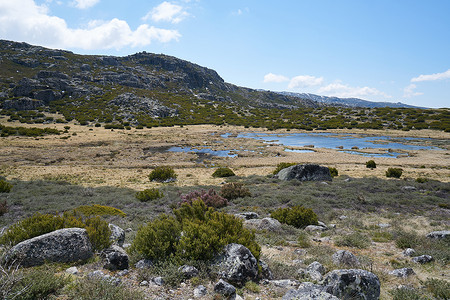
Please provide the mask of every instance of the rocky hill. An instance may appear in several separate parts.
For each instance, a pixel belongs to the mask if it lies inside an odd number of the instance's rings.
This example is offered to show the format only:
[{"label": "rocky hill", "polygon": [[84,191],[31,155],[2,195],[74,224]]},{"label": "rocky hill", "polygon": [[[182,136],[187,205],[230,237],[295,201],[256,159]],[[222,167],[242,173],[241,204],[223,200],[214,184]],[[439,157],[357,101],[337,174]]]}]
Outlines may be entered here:
[{"label": "rocky hill", "polygon": [[48,107],[53,111],[62,112],[67,119],[74,118],[82,122],[87,121],[107,122],[114,120],[124,120],[134,123],[146,123],[151,119],[170,117],[191,118],[196,112],[204,113],[204,106],[212,106],[216,109],[229,109],[235,112],[256,108],[284,108],[315,107],[320,106],[316,102],[266,91],[259,91],[241,87],[225,82],[215,71],[171,56],[143,52],[123,57],[78,55],[68,51],[48,49],[23,43],[0,40],[0,102],[4,109],[27,110]]}]

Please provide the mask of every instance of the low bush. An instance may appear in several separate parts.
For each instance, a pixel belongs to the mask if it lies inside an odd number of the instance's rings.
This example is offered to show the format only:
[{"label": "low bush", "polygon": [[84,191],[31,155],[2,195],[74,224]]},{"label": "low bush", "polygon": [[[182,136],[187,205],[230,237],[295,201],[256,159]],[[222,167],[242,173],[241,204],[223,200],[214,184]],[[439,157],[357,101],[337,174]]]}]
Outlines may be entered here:
[{"label": "low bush", "polygon": [[388,169],[385,174],[386,174],[386,177],[393,178],[400,178],[402,174],[403,170],[400,168],[388,168]]},{"label": "low bush", "polygon": [[429,292],[437,299],[450,299],[450,282],[443,280],[431,278],[432,279],[428,278],[424,283],[424,285],[428,291]]},{"label": "low bush", "polygon": [[212,175],[213,177],[220,178],[235,176],[235,174],[230,168],[226,167],[222,167],[217,169],[216,169]]},{"label": "low bush", "polygon": [[330,175],[333,177],[337,177],[338,175],[338,170],[336,168],[332,167],[328,167],[329,171],[330,171]]},{"label": "low bush", "polygon": [[8,208],[7,201],[5,200],[2,202],[0,202],[0,216],[2,216],[6,213],[8,212]]},{"label": "low bush", "polygon": [[113,207],[94,204],[92,205],[84,205],[74,209],[74,211],[78,212],[84,215],[85,216],[118,216],[125,217],[126,215],[124,212],[119,209]]},{"label": "low bush", "polygon": [[374,160],[370,160],[366,162],[366,168],[368,168],[372,169],[376,168],[376,164]]},{"label": "low bush", "polygon": [[354,232],[354,233],[349,234],[339,238],[335,240],[335,245],[340,246],[352,247],[362,249],[368,248],[370,246],[371,242],[370,238],[363,234],[358,232]]},{"label": "low bush", "polygon": [[85,228],[93,247],[97,250],[101,250],[109,247],[111,243],[109,239],[111,232],[109,228],[108,223],[97,216],[93,217],[84,217],[79,213],[74,210],[60,215],[54,215],[37,213],[30,217],[16,223],[9,227],[6,231],[0,238],[0,244],[7,245],[15,245],[25,240],[51,232],[59,229],[76,227],[79,228]]},{"label": "low bush", "polygon": [[412,232],[399,231],[394,233],[394,238],[396,246],[401,249],[411,248],[415,248],[416,246],[420,244],[420,238],[416,233]]},{"label": "low bush", "polygon": [[251,194],[248,188],[247,188],[241,183],[229,183],[222,186],[220,191],[220,195],[228,200],[232,200],[234,199],[247,197],[251,197]]},{"label": "low bush", "polygon": [[303,228],[309,225],[318,225],[318,216],[311,209],[300,206],[295,206],[291,208],[280,208],[271,213],[271,217],[278,220],[279,222],[293,226],[297,228]]},{"label": "low bush", "polygon": [[399,287],[401,288],[397,288],[390,291],[393,300],[427,300],[427,298],[423,296],[420,292],[413,288],[403,287]]},{"label": "low bush", "polygon": [[416,182],[420,183],[424,183],[428,182],[428,178],[418,177],[416,180]]},{"label": "low bush", "polygon": [[177,178],[177,174],[175,172],[173,168],[165,166],[161,167],[156,167],[148,176],[150,181],[154,181],[163,182],[173,181]]},{"label": "low bush", "polygon": [[123,284],[117,285],[110,281],[104,279],[98,278],[79,278],[72,284],[68,290],[69,299],[80,300],[91,300],[95,299],[110,300],[127,300],[144,299],[146,298],[142,291],[137,289],[128,287]]},{"label": "low bush", "polygon": [[11,186],[13,185],[4,180],[0,180],[0,193],[9,193],[11,190],[13,186]]},{"label": "low bush", "polygon": [[175,259],[181,262],[192,260],[210,260],[217,254],[222,251],[224,246],[230,243],[238,243],[247,247],[257,259],[260,253],[260,247],[255,241],[255,237],[254,233],[244,228],[241,220],[232,215],[216,211],[212,208],[208,208],[202,200],[194,200],[191,205],[186,203],[182,204],[181,208],[173,210],[176,217],[169,216],[164,214],[139,229],[130,249],[130,253],[134,253],[150,259],[162,261],[170,259]]},{"label": "low bush", "polygon": [[281,170],[297,164],[298,163],[293,163],[281,162],[283,163],[279,163],[276,168],[272,173],[274,175],[278,174]]},{"label": "low bush", "polygon": [[181,204],[183,203],[192,204],[193,200],[201,199],[206,205],[210,207],[219,208],[227,206],[228,202],[227,199],[217,194],[215,190],[213,189],[209,189],[208,191],[204,190],[199,190],[193,191],[187,194],[181,195]]},{"label": "low bush", "polygon": [[151,189],[146,189],[142,191],[136,193],[135,196],[139,201],[144,202],[152,201],[163,197],[164,196],[162,192],[155,188],[149,188]]}]

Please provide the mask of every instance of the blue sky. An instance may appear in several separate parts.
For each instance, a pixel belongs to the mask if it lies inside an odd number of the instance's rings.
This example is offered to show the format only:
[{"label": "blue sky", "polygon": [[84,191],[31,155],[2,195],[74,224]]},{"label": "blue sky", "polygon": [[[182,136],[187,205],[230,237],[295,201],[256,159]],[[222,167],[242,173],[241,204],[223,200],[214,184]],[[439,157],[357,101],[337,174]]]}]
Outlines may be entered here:
[{"label": "blue sky", "polygon": [[304,92],[330,96],[355,97],[375,101],[401,102],[425,107],[450,107],[450,1],[446,0],[376,0],[284,0],[280,1],[244,0],[180,0],[176,1],[96,0],[0,0],[0,38],[65,49],[84,54],[104,54],[121,56],[143,51],[172,55],[215,70],[228,82],[252,88],[280,91]]}]

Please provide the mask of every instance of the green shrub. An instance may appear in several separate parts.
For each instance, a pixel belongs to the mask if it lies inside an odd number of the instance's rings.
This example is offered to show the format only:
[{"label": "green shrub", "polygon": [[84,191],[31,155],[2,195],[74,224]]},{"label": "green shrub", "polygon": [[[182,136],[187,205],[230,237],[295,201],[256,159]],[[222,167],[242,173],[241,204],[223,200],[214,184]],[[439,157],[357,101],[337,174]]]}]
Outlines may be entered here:
[{"label": "green shrub", "polygon": [[333,177],[337,177],[338,175],[338,170],[336,168],[332,167],[328,167],[329,171],[330,171],[330,175]]},{"label": "green shrub", "polygon": [[417,234],[413,232],[408,232],[400,231],[395,233],[394,237],[396,246],[401,249],[411,248],[415,248],[420,242],[420,238]]},{"label": "green shrub", "polygon": [[418,177],[416,180],[416,182],[420,183],[424,183],[428,182],[428,178]]},{"label": "green shrub", "polygon": [[400,168],[388,168],[388,170],[386,172],[386,177],[395,178],[400,178],[402,174],[403,170]]},{"label": "green shrub", "polygon": [[245,289],[253,293],[260,293],[261,289],[259,285],[256,283],[252,281],[247,281],[245,284]]},{"label": "green shrub", "polygon": [[173,181],[177,178],[177,174],[175,172],[171,167],[164,166],[162,167],[156,167],[148,176],[150,181],[155,181],[164,182]]},{"label": "green shrub", "polygon": [[224,246],[230,243],[238,243],[244,245],[252,252],[255,257],[259,258],[260,247],[255,241],[255,234],[244,228],[241,220],[232,215],[216,211],[212,208],[208,208],[202,200],[196,200],[190,205],[185,203],[178,209],[174,209],[175,218],[164,214],[139,229],[130,249],[130,253],[136,253],[147,258],[158,260],[176,259],[180,261],[197,260],[210,260],[218,253],[223,250]]},{"label": "green shrub", "polygon": [[445,280],[441,280],[432,278],[433,279],[428,278],[424,283],[424,285],[427,289],[435,298],[440,299],[450,299],[450,282],[449,282]]},{"label": "green shrub", "polygon": [[278,174],[281,170],[297,164],[298,163],[293,163],[281,162],[283,163],[279,163],[276,168],[272,173],[274,175]]},{"label": "green shrub", "polygon": [[214,189],[210,189],[207,191],[203,190],[199,190],[193,191],[187,194],[183,195],[180,196],[181,200],[181,204],[183,203],[192,204],[192,201],[199,199],[201,199],[207,206],[216,208],[220,208],[226,206],[227,206],[228,202],[227,199],[217,194],[215,190]]},{"label": "green shrub", "polygon": [[78,300],[91,300],[95,299],[110,300],[127,300],[144,299],[146,298],[142,291],[137,289],[128,287],[123,284],[115,285],[113,282],[99,278],[78,278],[72,285],[68,290],[69,299]]},{"label": "green shrub", "polygon": [[158,199],[163,197],[163,193],[158,190],[159,189],[153,188],[149,188],[151,189],[146,189],[142,191],[136,193],[135,197],[140,201],[142,202],[146,202]]},{"label": "green shrub", "polygon": [[372,169],[376,168],[376,164],[374,160],[370,160],[366,162],[366,168],[368,168]]},{"label": "green shrub", "polygon": [[337,239],[335,242],[335,245],[340,246],[352,247],[362,249],[368,248],[370,246],[371,242],[370,238],[365,235],[358,232],[354,232],[354,233],[349,234]]},{"label": "green shrub", "polygon": [[235,176],[235,174],[230,168],[226,167],[221,167],[217,169],[216,169],[212,175],[214,177],[219,178]]},{"label": "green shrub", "polygon": [[278,220],[279,222],[293,226],[297,228],[303,228],[309,225],[318,225],[318,216],[311,209],[300,206],[295,206],[291,208],[280,208],[271,213],[271,217]]},{"label": "green shrub", "polygon": [[91,205],[86,205],[80,206],[74,209],[74,211],[78,212],[84,215],[85,216],[118,216],[125,217],[126,215],[124,212],[119,209],[112,207],[95,204]]},{"label": "green shrub", "polygon": [[0,193],[9,193],[11,190],[13,186],[9,183],[4,180],[0,180]]},{"label": "green shrub", "polygon": [[110,246],[111,242],[109,240],[111,233],[107,222],[97,217],[84,218],[81,214],[74,210],[72,211],[66,212],[62,215],[54,215],[37,213],[30,217],[16,223],[9,227],[6,231],[0,238],[0,243],[5,245],[9,244],[14,245],[28,239],[48,233],[63,228],[71,228],[75,227],[80,228],[85,228],[93,247],[97,250],[101,250]]},{"label": "green shrub", "polygon": [[222,186],[220,191],[220,195],[226,199],[229,200],[237,199],[238,198],[251,197],[251,194],[248,188],[247,188],[241,183],[229,183]]}]

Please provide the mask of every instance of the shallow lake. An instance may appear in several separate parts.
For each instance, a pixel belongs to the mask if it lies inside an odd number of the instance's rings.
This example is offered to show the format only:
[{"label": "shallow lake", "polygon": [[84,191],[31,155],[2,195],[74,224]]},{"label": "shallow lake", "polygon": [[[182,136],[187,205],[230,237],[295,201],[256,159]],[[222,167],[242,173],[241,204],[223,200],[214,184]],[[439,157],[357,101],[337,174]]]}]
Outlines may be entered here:
[{"label": "shallow lake", "polygon": [[167,151],[172,152],[183,152],[188,153],[190,152],[198,154],[208,154],[213,156],[224,157],[235,157],[238,155],[236,154],[229,153],[232,151],[230,150],[214,150],[207,148],[198,149],[187,147],[172,147],[167,150]]}]

